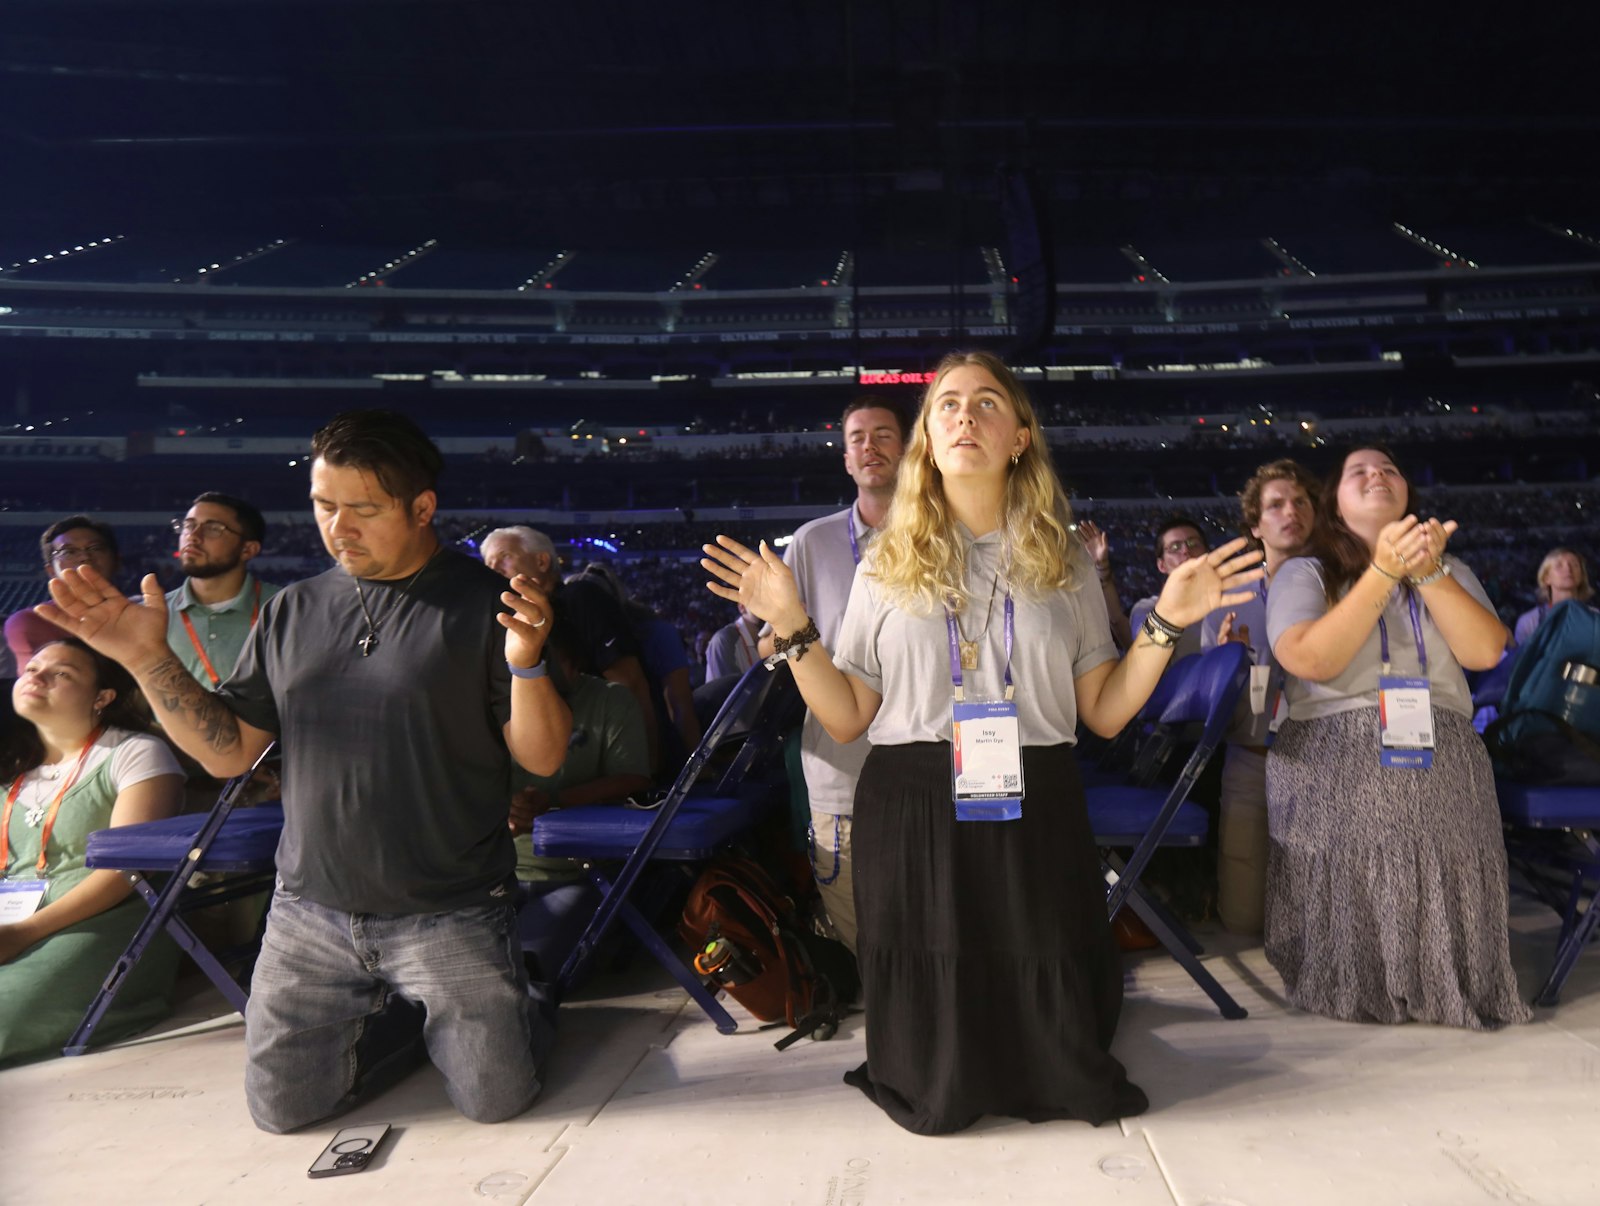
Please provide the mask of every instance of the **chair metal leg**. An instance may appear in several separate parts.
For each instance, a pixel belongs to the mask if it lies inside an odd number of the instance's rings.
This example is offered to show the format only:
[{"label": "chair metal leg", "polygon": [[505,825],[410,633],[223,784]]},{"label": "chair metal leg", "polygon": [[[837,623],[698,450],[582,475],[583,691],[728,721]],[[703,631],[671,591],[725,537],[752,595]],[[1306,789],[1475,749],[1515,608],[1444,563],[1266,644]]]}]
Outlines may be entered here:
[{"label": "chair metal leg", "polygon": [[1235,1020],[1246,1018],[1248,1014],[1220,984],[1189,950],[1192,939],[1186,941],[1183,935],[1183,927],[1172,918],[1178,929],[1174,929],[1167,923],[1171,915],[1151,907],[1151,902],[1140,884],[1133,884],[1125,898],[1126,902],[1153,932],[1172,956],[1188,973],[1216,1005],[1224,1019]]},{"label": "chair metal leg", "polygon": [[[720,1033],[731,1034],[737,1030],[737,1023],[715,997],[627,899],[618,897],[610,910],[597,910],[562,968],[555,985],[556,1001],[563,1000],[615,919],[621,919],[652,954],[675,978],[713,1022]],[[598,870],[590,867],[588,875],[603,898],[614,889],[612,883]]]},{"label": "chair metal leg", "polygon": [[1600,906],[1595,898],[1591,898],[1589,905],[1573,926],[1563,933],[1549,977],[1534,998],[1534,1004],[1543,1007],[1556,1005],[1565,982],[1600,922]]},{"label": "chair metal leg", "polygon": [[[1140,891],[1148,907],[1156,912],[1192,954],[1198,956],[1204,954],[1204,948],[1187,928],[1154,895],[1143,891],[1142,886],[1134,890]],[[1121,875],[1120,860],[1108,852],[1105,862],[1107,867],[1105,877],[1108,885],[1115,885]],[[1128,900],[1125,895],[1116,898],[1109,917],[1114,920]]]},{"label": "chair metal leg", "polygon": [[736,1033],[737,1023],[702,981],[631,904],[624,902],[618,915],[641,942],[674,977],[706,1014],[722,1034]]}]

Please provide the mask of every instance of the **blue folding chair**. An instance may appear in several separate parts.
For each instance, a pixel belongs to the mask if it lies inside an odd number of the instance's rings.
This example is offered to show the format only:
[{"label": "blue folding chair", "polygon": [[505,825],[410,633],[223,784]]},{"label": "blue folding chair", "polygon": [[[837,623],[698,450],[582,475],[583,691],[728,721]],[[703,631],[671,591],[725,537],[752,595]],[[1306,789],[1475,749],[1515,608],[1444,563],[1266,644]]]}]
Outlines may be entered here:
[{"label": "blue folding chair", "polygon": [[1200,655],[1190,654],[1169,664],[1144,705],[1089,765],[1080,765],[1080,774],[1086,786],[1124,783],[1131,775],[1140,783],[1150,782],[1150,776],[1163,762],[1163,752],[1170,749],[1171,734],[1160,726],[1160,717],[1183,682],[1198,663]]},{"label": "blue folding chair", "polygon": [[1534,785],[1497,777],[1496,787],[1506,832],[1508,858],[1534,893],[1562,918],[1553,965],[1532,1003],[1541,1006],[1556,1006],[1565,982],[1600,924],[1600,826],[1600,785]]},{"label": "blue folding chair", "polygon": [[1484,671],[1469,672],[1466,676],[1474,709],[1473,723],[1475,730],[1481,734],[1498,717],[1498,706],[1503,698],[1510,679],[1515,659],[1515,651],[1507,651],[1495,667]]},{"label": "blue folding chair", "polygon": [[1171,668],[1163,678],[1174,677],[1172,693],[1158,720],[1159,738],[1140,759],[1160,759],[1192,724],[1203,725],[1198,742],[1170,789],[1148,783],[1148,764],[1122,783],[1087,786],[1088,815],[1098,844],[1104,849],[1133,847],[1129,858],[1120,865],[1109,854],[1103,859],[1109,915],[1114,918],[1125,905],[1134,911],[1218,1007],[1224,1018],[1237,1019],[1248,1015],[1197,959],[1204,950],[1184,925],[1148,893],[1139,881],[1157,847],[1199,847],[1205,843],[1210,821],[1204,809],[1188,798],[1208,762],[1222,743],[1249,674],[1249,653],[1242,644],[1229,642]]},{"label": "blue folding chair", "polygon": [[[268,804],[234,810],[252,777],[275,750],[274,742],[246,773],[227,782],[209,813],[189,814],[90,833],[85,861],[88,868],[121,870],[150,907],[63,1051],[64,1055],[82,1055],[128,974],[163,931],[189,955],[237,1011],[244,1012],[248,993],[225,967],[239,952],[212,953],[185,921],[182,914],[266,891],[274,880],[277,843],[283,827],[282,805]],[[168,872],[164,886],[155,889],[147,876]],[[191,882],[202,872],[209,874],[204,885]],[[209,873],[221,873],[225,878],[212,880]]]},{"label": "blue folding chair", "polygon": [[[766,817],[783,792],[781,745],[805,708],[786,664],[771,673],[760,662],[748,670],[730,693],[660,805],[649,812],[617,803],[548,811],[535,819],[531,833],[535,855],[580,860],[601,898],[552,989],[557,1002],[565,997],[613,924],[620,919],[691,995],[723,1034],[736,1031],[736,1022],[630,901],[641,875],[652,861],[701,862]],[[708,790],[698,782],[715,756],[735,741],[741,742],[735,755]],[[756,773],[776,767],[779,773],[772,782],[759,780]],[[599,864],[623,863],[613,879]]]}]

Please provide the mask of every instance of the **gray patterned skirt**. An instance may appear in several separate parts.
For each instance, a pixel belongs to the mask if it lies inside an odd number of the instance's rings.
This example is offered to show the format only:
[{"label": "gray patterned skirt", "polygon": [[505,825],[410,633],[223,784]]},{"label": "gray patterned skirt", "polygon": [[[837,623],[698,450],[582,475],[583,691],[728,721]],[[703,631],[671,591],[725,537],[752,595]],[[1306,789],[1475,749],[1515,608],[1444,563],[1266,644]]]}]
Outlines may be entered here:
[{"label": "gray patterned skirt", "polygon": [[1430,770],[1386,769],[1380,763],[1376,707],[1284,725],[1268,756],[1267,781],[1270,840],[1266,893],[1265,950],[1284,980],[1290,1000],[1301,1009],[1340,1019],[1392,1023],[1414,1020],[1481,1030],[1530,1019],[1509,960],[1507,863],[1491,766],[1481,741],[1465,717],[1435,706],[1437,750]]}]

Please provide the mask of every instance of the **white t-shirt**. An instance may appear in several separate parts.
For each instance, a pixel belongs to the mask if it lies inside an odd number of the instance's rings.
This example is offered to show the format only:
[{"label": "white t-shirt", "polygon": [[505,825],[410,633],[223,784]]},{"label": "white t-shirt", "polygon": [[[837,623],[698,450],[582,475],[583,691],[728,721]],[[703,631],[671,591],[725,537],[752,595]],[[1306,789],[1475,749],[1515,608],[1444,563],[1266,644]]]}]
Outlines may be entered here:
[{"label": "white t-shirt", "polygon": [[[154,735],[109,727],[90,751],[77,782],[82,783],[110,758],[109,777],[117,792],[149,779],[164,775],[180,775],[184,773],[168,745]],[[15,807],[25,809],[41,802],[48,807],[72,772],[79,753],[73,749],[61,763],[47,765],[27,773]],[[5,783],[2,790],[9,791],[10,783]],[[43,775],[58,771],[49,779]]]}]

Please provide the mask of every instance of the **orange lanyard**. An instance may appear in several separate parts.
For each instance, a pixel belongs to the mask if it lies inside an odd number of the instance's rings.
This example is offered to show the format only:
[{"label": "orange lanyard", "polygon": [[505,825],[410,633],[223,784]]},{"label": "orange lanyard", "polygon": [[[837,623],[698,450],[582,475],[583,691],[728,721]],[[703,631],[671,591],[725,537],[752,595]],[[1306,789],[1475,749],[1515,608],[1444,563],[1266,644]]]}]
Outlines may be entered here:
[{"label": "orange lanyard", "polygon": [[[89,736],[81,750],[72,772],[53,801],[41,831],[37,871],[42,875],[47,867],[46,850],[59,809],[66,794],[76,785],[90,751],[104,731],[102,726],[96,728]],[[3,816],[0,820],[0,877],[4,876],[9,860],[9,828],[13,810],[26,773],[17,775],[6,797]]]},{"label": "orange lanyard", "polygon": [[[214,688],[220,685],[220,677],[214,668],[202,643],[190,619],[187,608],[179,613],[193,646]],[[258,619],[260,608],[261,584],[258,579],[255,584],[254,606],[250,622],[252,629]]]}]

